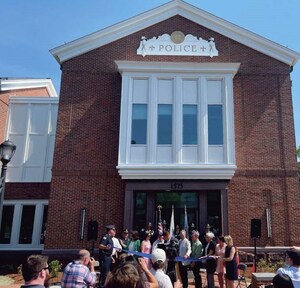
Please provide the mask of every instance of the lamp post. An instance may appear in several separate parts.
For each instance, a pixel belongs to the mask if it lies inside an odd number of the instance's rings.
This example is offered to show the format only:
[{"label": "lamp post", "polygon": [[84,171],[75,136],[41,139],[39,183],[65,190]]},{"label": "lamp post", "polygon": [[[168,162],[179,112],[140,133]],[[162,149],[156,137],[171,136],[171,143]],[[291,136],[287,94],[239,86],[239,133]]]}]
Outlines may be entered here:
[{"label": "lamp post", "polygon": [[2,218],[3,206],[4,197],[5,185],[5,181],[8,163],[10,162],[16,150],[16,145],[12,142],[8,140],[6,140],[1,144],[0,145],[0,159],[2,163],[1,175],[0,182],[0,233],[1,231]]}]

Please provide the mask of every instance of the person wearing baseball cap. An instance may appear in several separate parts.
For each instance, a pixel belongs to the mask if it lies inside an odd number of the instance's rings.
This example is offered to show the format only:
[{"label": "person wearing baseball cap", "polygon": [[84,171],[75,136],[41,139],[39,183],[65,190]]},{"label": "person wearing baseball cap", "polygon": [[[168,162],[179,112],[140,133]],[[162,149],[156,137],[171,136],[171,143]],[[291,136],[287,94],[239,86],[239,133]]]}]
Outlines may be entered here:
[{"label": "person wearing baseball cap", "polygon": [[120,237],[120,242],[122,246],[123,249],[127,249],[130,239],[129,237],[129,233],[128,229],[124,228],[126,229],[123,229],[121,239]]},{"label": "person wearing baseball cap", "polygon": [[106,227],[106,233],[101,239],[99,245],[99,249],[100,257],[99,257],[101,265],[101,269],[102,273],[101,274],[100,285],[104,286],[105,280],[107,275],[110,270],[110,267],[112,259],[111,257],[113,250],[113,246],[114,246],[112,238],[116,235],[116,230],[114,225],[109,225],[107,226]]},{"label": "person wearing baseball cap", "polygon": [[157,248],[152,252],[151,257],[152,267],[150,271],[157,280],[158,282],[158,287],[161,288],[173,288],[172,282],[171,281],[168,275],[165,274],[163,269],[164,269],[166,261],[166,254],[164,250],[159,248]]},{"label": "person wearing baseball cap", "polygon": [[289,249],[288,249],[285,254],[285,263],[286,263],[288,267],[279,268],[276,273],[279,274],[285,274],[289,276],[291,278],[295,288],[299,288],[300,286],[300,248],[298,247],[293,247]]}]

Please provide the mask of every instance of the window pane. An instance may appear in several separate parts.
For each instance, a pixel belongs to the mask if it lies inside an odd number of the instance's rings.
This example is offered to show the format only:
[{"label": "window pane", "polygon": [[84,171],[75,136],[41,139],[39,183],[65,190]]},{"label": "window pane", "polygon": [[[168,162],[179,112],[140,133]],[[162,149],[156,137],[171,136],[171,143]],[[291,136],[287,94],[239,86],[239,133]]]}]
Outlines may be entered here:
[{"label": "window pane", "polygon": [[136,192],[135,196],[135,200],[134,207],[135,205],[134,214],[134,229],[140,230],[141,228],[145,228],[146,219],[147,195],[145,192]]},{"label": "window pane", "polygon": [[35,210],[35,206],[31,205],[26,206],[28,205],[24,206],[23,205],[22,214],[22,218],[21,223],[19,240],[19,244],[30,244],[32,243],[32,239],[34,220]]},{"label": "window pane", "polygon": [[223,128],[222,109],[222,105],[208,105],[208,144],[211,145],[223,145]]},{"label": "window pane", "polygon": [[158,105],[158,118],[157,137],[157,144],[172,144],[172,105],[168,104],[162,104]]},{"label": "window pane", "polygon": [[185,206],[187,210],[188,220],[189,224],[194,223],[198,227],[198,193],[194,192],[158,192],[156,198],[156,206],[161,205],[162,207],[161,212],[162,220],[166,220],[167,224],[167,228],[169,228],[171,214],[172,212],[172,204],[174,207],[174,224],[179,226],[183,228],[184,226],[185,210]]},{"label": "window pane", "polygon": [[147,104],[133,104],[132,111],[132,131],[131,144],[146,144],[147,126]]},{"label": "window pane", "polygon": [[43,217],[42,224],[41,235],[40,240],[40,244],[44,244],[45,239],[46,235],[46,228],[48,213],[48,207],[46,204],[44,207]]},{"label": "window pane", "polygon": [[0,243],[3,244],[9,244],[11,240],[12,224],[13,220],[14,208],[13,204],[9,206],[3,206],[2,219],[1,231],[0,236]]},{"label": "window pane", "polygon": [[183,105],[183,144],[189,145],[187,144],[197,145],[197,105]]},{"label": "window pane", "polygon": [[221,215],[221,196],[220,191],[208,191],[207,196],[207,223],[214,228],[211,230],[217,235],[221,235],[222,234]]}]

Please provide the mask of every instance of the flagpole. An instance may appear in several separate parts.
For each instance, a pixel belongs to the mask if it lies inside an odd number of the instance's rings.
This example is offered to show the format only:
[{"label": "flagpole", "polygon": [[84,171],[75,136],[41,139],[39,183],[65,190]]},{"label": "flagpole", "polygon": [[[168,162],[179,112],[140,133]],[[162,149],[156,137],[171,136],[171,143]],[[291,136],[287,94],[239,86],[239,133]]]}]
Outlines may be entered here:
[{"label": "flagpole", "polygon": [[188,233],[188,229],[189,227],[188,223],[188,219],[186,205],[185,206],[185,215],[184,224],[184,228],[186,231],[186,233]]},{"label": "flagpole", "polygon": [[174,219],[174,205],[172,205],[172,210],[170,224],[170,235],[171,239],[174,238],[174,232],[175,228]]}]

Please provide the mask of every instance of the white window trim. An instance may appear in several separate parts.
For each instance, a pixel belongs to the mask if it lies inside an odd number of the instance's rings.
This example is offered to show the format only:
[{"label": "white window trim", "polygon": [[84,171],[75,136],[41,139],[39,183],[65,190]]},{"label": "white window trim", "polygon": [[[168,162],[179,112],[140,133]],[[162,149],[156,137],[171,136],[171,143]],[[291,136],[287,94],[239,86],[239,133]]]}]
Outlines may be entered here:
[{"label": "white window trim", "polygon": [[[49,200],[4,200],[4,206],[13,205],[15,206],[14,211],[12,226],[11,237],[11,242],[8,244],[0,244],[0,251],[3,250],[43,250],[44,246],[43,244],[40,244],[40,240],[42,225],[44,206],[49,204]],[[26,205],[35,205],[36,207],[34,219],[33,233],[32,238],[32,244],[19,244],[19,237],[21,221],[22,211],[22,207]]]},{"label": "white window trim", "polygon": [[[239,69],[240,63],[213,63],[157,62],[115,61],[122,76],[122,91],[121,106],[119,148],[119,160],[117,168],[122,179],[227,179],[231,179],[236,169],[235,160],[234,125],[233,94],[233,78]],[[159,164],[155,162],[155,158],[156,135],[150,122],[147,137],[148,135],[147,163],[139,164],[134,164],[130,163],[130,153],[132,92],[131,89],[133,79],[149,79],[149,94],[152,95],[151,91],[156,89],[155,84],[154,77],[165,78],[175,78],[175,89],[181,89],[177,78],[198,78],[202,95],[206,95],[206,83],[207,79],[216,79],[224,81],[223,115],[224,119],[224,164],[212,164],[208,163],[208,149],[198,141],[199,157],[199,164],[192,165],[180,163],[180,156],[176,155],[176,162],[169,164]],[[181,133],[178,130],[173,145],[176,151],[179,151]],[[204,110],[207,105],[206,99],[202,101],[200,108],[200,116],[203,116]],[[207,119],[207,114],[201,124],[202,131],[205,131]],[[157,104],[154,100],[149,103],[150,113]],[[180,99],[179,103],[174,103],[177,114],[179,105],[182,101]],[[203,132],[204,143],[207,143],[207,133]],[[155,120],[156,115],[152,114]]]}]

